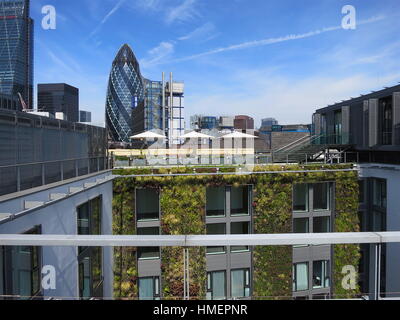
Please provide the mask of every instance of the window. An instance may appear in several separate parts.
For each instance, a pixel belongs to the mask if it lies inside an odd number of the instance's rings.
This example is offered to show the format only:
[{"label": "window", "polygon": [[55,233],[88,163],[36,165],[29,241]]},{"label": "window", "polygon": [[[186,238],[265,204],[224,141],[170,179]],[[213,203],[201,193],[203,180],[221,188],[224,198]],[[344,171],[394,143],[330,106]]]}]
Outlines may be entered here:
[{"label": "window", "polygon": [[[293,233],[309,233],[309,218],[297,218],[293,220]],[[292,247],[306,247],[309,245],[296,245]]]},{"label": "window", "polygon": [[[139,247],[137,253],[138,251],[138,259],[140,260],[144,260],[159,259],[160,257],[160,251],[159,247]],[[150,227],[148,228],[138,228],[137,230],[137,234],[140,235],[159,235],[160,233],[159,228],[157,227]]]},{"label": "window", "polygon": [[247,186],[243,186],[239,187],[232,187],[231,190],[231,215],[248,215],[249,213],[249,187]]},{"label": "window", "polygon": [[[89,299],[92,297],[103,297],[103,249],[100,247],[78,247],[78,264],[79,294],[82,299]],[[77,208],[77,216],[78,234],[83,235],[101,235],[102,231],[101,225],[102,207],[102,197],[98,197],[83,204]]]},{"label": "window", "polygon": [[[12,291],[10,290],[11,294],[21,296],[21,299],[30,299],[40,294],[41,288],[41,247],[19,246],[9,247],[11,262]],[[36,227],[24,234],[40,234],[41,232],[40,227]]]},{"label": "window", "polygon": [[384,180],[378,179],[374,179],[373,182],[373,205],[376,206],[383,208],[386,208],[387,193],[386,186],[386,181]]},{"label": "window", "polygon": [[209,272],[207,275],[207,299],[210,300],[222,300],[226,299],[226,272],[224,271],[218,271],[216,272]]},{"label": "window", "polygon": [[[240,234],[249,234],[250,230],[249,229],[249,222],[233,222],[235,223],[231,223],[231,234],[235,235]],[[231,248],[231,252],[239,252],[248,251],[250,247],[246,246],[232,246]]]},{"label": "window", "polygon": [[237,270],[232,270],[231,273],[231,297],[234,298],[238,298],[249,297],[250,295],[250,271],[247,269],[241,269]]},{"label": "window", "polygon": [[329,273],[330,275],[329,266],[329,261],[323,260],[325,261],[314,261],[313,264],[313,288],[315,289],[322,288],[326,288],[330,286],[330,282]]},{"label": "window", "polygon": [[80,297],[85,299],[89,299],[91,296],[91,288],[90,290],[91,285],[90,264],[90,258],[88,257],[84,257],[79,264],[79,287]]},{"label": "window", "polygon": [[157,189],[136,189],[136,200],[137,208],[136,206],[137,214],[137,220],[140,221],[159,220],[159,194]]},{"label": "window", "polygon": [[296,233],[309,233],[309,218],[295,218],[293,224],[293,232]]},{"label": "window", "polygon": [[[226,224],[207,224],[206,229],[208,235],[221,235],[226,234]],[[220,254],[225,253],[225,247],[223,246],[218,246],[216,247],[207,247],[207,254]]]},{"label": "window", "polygon": [[148,277],[144,278],[139,278],[138,284],[139,290],[139,300],[159,300],[160,298],[160,287],[159,278],[157,277]]},{"label": "window", "polygon": [[340,144],[342,143],[342,114],[341,110],[334,112],[334,126],[335,142],[333,143]]},{"label": "window", "polygon": [[363,180],[359,180],[361,181],[358,181],[359,187],[359,202],[362,203],[364,202],[365,196],[365,184]]},{"label": "window", "polygon": [[293,210],[296,211],[308,211],[308,185],[306,184],[296,184],[294,185],[293,196]]},{"label": "window", "polygon": [[379,211],[374,210],[373,213],[373,227],[372,231],[382,232],[386,231],[386,225],[385,218],[385,214]]},{"label": "window", "polygon": [[313,185],[313,207],[314,211],[319,210],[328,210],[329,208],[329,184],[327,183],[319,183]]},{"label": "window", "polygon": [[293,265],[293,291],[301,291],[308,290],[309,286],[308,285],[308,263],[298,263]]},{"label": "window", "polygon": [[218,187],[214,188],[207,188],[206,193],[206,213],[208,217],[221,217],[225,216],[225,187]]},{"label": "window", "polygon": [[392,97],[387,97],[389,98],[381,99],[380,102],[380,108],[382,116],[381,115],[382,121],[382,144],[385,145],[391,145],[392,143],[393,125],[393,114],[392,101]]},{"label": "window", "polygon": [[321,217],[314,217],[313,220],[313,233],[326,233],[330,232],[330,217],[328,216],[325,216]]}]

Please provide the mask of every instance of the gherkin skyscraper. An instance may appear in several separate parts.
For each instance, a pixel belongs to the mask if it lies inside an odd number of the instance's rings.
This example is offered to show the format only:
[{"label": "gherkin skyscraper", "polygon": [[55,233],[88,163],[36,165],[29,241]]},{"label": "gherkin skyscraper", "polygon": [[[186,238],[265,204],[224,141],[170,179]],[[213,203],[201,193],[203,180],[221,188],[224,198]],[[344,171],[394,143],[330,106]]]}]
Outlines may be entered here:
[{"label": "gherkin skyscraper", "polygon": [[132,113],[135,108],[143,107],[145,94],[144,85],[144,81],[140,71],[139,64],[132,50],[129,45],[124,44],[118,52],[116,57],[113,62],[109,79],[106,103],[106,122],[110,137],[114,142],[129,142],[129,138],[132,134],[133,122],[132,117]]}]

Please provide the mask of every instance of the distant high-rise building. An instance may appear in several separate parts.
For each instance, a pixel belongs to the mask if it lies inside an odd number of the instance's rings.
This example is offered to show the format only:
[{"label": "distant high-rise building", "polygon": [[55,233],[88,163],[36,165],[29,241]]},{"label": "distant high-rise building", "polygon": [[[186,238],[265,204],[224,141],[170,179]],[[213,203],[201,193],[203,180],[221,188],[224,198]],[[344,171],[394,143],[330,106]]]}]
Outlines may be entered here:
[{"label": "distant high-rise building", "polygon": [[65,114],[68,121],[73,122],[79,122],[79,89],[64,83],[58,83],[56,84],[38,84],[38,111],[43,112],[49,112],[53,114],[61,112]]},{"label": "distant high-rise building", "polygon": [[106,105],[106,121],[111,140],[117,142],[130,142],[130,136],[141,133],[145,131],[156,130],[165,133],[169,140],[170,144],[180,144],[179,138],[184,132],[185,125],[184,120],[184,82],[173,81],[171,72],[170,81],[166,82],[163,75],[163,81],[154,81],[143,78],[141,74],[139,65],[135,56],[129,45],[125,44],[119,51],[113,63],[109,81]]},{"label": "distant high-rise building", "polygon": [[30,17],[30,0],[0,0],[0,93],[12,96],[21,95],[28,107],[33,108],[33,21]]},{"label": "distant high-rise building", "polygon": [[196,130],[209,130],[216,129],[220,126],[219,125],[217,117],[213,116],[212,116],[195,115],[191,117],[191,129]]},{"label": "distant high-rise building", "polygon": [[145,96],[144,81],[141,74],[138,62],[132,50],[129,45],[124,44],[118,52],[116,57],[113,62],[109,79],[107,96],[106,101],[106,125],[109,130],[110,140],[117,142],[130,142],[129,138],[133,133],[133,122],[132,117],[133,109],[144,110],[144,100]]},{"label": "distant high-rise building", "polygon": [[254,128],[254,119],[248,116],[242,115],[238,115],[240,116],[236,116],[234,120],[234,127],[235,129],[244,130],[253,130]]},{"label": "distant high-rise building", "polygon": [[262,119],[261,127],[265,127],[270,126],[277,125],[279,124],[277,120],[274,118],[264,118],[266,119]]},{"label": "distant high-rise building", "polygon": [[219,128],[222,130],[233,130],[234,128],[234,117],[228,116],[221,116],[219,122]]},{"label": "distant high-rise building", "polygon": [[91,116],[91,112],[81,110],[79,111],[80,115],[80,119],[79,122],[86,123],[90,123],[92,121]]},{"label": "distant high-rise building", "polygon": [[[173,81],[171,73],[170,79],[167,83],[162,74],[163,81],[155,81],[144,79],[145,95],[145,103],[133,109],[132,119],[133,123],[133,134],[138,134],[145,131],[156,130],[164,133],[168,137],[171,144],[180,144],[180,136],[184,134],[185,127],[184,116],[184,83],[179,81]],[[170,89],[172,86],[172,93]],[[171,87],[171,82],[173,83]]]}]

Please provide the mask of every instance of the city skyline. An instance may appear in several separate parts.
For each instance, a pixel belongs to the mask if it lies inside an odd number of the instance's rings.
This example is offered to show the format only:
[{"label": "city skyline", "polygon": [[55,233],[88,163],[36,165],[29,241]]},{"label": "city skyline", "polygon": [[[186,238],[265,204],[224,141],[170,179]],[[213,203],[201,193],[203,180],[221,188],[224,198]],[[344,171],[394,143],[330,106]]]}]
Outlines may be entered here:
[{"label": "city skyline", "polygon": [[[110,63],[122,44],[129,43],[137,56],[142,69],[143,76],[147,78],[159,78],[162,71],[173,71],[177,79],[185,81],[187,117],[196,113],[211,114],[218,108],[218,115],[230,115],[241,114],[241,108],[246,107],[247,115],[254,117],[257,126],[264,117],[274,117],[285,123],[310,123],[313,109],[366,93],[365,88],[377,89],[396,84],[400,76],[395,70],[395,56],[400,52],[400,43],[393,41],[399,25],[396,14],[399,5],[397,1],[388,1],[382,6],[373,1],[353,1],[358,21],[357,30],[344,30],[340,28],[344,1],[314,3],[310,6],[296,3],[265,3],[257,0],[250,8],[244,1],[236,1],[227,7],[207,1],[179,0],[166,3],[162,1],[108,1],[102,6],[91,0],[63,4],[56,1],[45,2],[40,0],[32,4],[32,18],[36,20],[35,83],[64,81],[81,89],[81,105],[91,106],[94,122],[104,122],[103,114]],[[42,5],[52,4],[57,10],[57,30],[44,30],[40,28]],[[320,95],[313,94],[317,86]]]}]

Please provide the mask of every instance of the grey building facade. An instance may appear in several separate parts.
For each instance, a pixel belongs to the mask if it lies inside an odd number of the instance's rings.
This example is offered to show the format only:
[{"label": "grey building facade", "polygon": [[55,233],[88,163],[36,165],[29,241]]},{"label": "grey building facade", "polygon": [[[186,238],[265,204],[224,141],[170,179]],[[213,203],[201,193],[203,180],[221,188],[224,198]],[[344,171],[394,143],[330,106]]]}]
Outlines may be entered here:
[{"label": "grey building facade", "polygon": [[[63,235],[112,234],[112,174],[108,169],[106,147],[106,129],[76,123],[53,119],[16,111],[0,110],[0,205],[0,234],[58,234]],[[40,299],[57,298],[70,299],[112,298],[113,294],[112,248],[40,247],[0,246],[0,299]],[[55,286],[50,288],[42,286],[41,279],[51,267],[55,272]]]},{"label": "grey building facade", "polygon": [[80,112],[79,110],[80,118],[79,122],[88,123],[90,123],[92,120],[92,116],[91,112],[80,110]]},{"label": "grey building facade", "polygon": [[[315,132],[314,144],[326,148],[344,147],[349,160],[358,163],[360,174],[360,209],[361,231],[400,231],[398,220],[400,177],[400,84],[376,92],[346,101],[317,110],[313,117],[313,124]],[[400,291],[400,281],[397,270],[400,247],[396,244],[383,245],[381,258],[382,264],[382,272],[380,283],[383,298],[397,296]],[[372,271],[375,257],[375,252],[372,245],[362,245],[363,262],[361,267],[360,284],[364,292],[373,292],[376,288],[378,279],[375,279]]]},{"label": "grey building facade", "polygon": [[67,121],[74,122],[79,122],[79,89],[67,84],[63,83],[59,83],[55,84],[38,84],[38,110],[55,114],[56,112],[60,112],[64,113],[67,117]]}]

